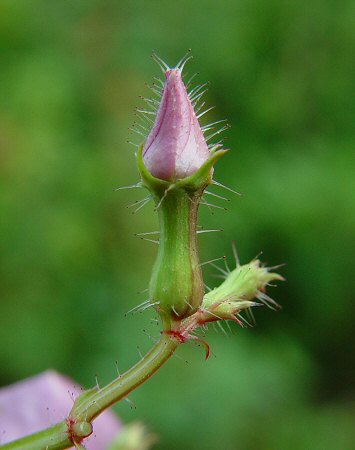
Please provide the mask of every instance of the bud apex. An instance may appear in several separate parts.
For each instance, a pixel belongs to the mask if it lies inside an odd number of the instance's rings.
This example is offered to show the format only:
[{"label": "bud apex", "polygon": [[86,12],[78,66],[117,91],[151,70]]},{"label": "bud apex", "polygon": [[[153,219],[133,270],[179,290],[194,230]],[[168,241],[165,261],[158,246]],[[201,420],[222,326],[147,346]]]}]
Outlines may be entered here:
[{"label": "bud apex", "polygon": [[166,80],[163,89],[162,96],[153,127],[143,148],[143,160],[148,171],[155,177],[167,181],[185,178],[196,172],[210,157],[210,152],[183,81],[180,68],[166,70],[165,75]]}]

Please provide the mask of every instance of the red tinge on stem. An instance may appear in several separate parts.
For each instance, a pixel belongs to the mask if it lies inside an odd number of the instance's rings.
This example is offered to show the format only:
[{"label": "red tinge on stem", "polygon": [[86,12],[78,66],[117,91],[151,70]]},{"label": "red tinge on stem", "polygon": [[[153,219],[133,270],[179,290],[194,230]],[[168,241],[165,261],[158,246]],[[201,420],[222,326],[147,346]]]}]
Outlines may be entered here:
[{"label": "red tinge on stem", "polygon": [[164,86],[161,100],[153,127],[144,145],[143,154],[144,163],[149,171],[154,177],[170,181],[184,178],[196,172],[210,156],[210,152],[197,118],[194,109],[183,82],[180,68],[166,70],[165,75],[166,80]]}]

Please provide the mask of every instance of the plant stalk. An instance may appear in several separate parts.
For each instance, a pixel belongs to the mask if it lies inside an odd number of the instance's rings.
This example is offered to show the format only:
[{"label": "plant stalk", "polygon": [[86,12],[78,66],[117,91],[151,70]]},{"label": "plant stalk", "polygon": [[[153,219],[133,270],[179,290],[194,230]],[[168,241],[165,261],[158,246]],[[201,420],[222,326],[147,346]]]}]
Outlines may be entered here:
[{"label": "plant stalk", "polygon": [[[160,339],[154,346],[142,359],[126,372],[101,389],[93,389],[82,394],[76,399],[72,410],[69,415],[70,421],[75,423],[86,422],[90,423],[101,413],[116,402],[126,397],[132,391],[138,387],[151,377],[172,355],[181,342],[166,334],[162,333]],[[76,437],[69,429],[68,419],[47,429],[12,442],[0,446],[1,450],[58,450],[71,448],[75,445],[73,441],[79,443],[83,436]]]}]

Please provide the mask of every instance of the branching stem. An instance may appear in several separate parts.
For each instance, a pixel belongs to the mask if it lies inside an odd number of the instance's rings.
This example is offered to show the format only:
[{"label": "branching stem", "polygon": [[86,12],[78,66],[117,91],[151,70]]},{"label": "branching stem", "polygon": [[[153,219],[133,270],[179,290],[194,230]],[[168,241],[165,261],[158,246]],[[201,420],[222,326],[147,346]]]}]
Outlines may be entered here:
[{"label": "branching stem", "polygon": [[95,389],[85,392],[77,398],[68,419],[45,430],[6,444],[0,447],[3,450],[56,450],[67,449],[73,447],[75,442],[79,444],[83,436],[73,436],[73,427],[68,426],[70,422],[79,424],[82,422],[89,423],[106,409],[116,402],[126,397],[129,393],[149,379],[172,355],[181,342],[168,335],[163,333],[159,340],[149,352],[137,363],[125,373],[101,389]]}]

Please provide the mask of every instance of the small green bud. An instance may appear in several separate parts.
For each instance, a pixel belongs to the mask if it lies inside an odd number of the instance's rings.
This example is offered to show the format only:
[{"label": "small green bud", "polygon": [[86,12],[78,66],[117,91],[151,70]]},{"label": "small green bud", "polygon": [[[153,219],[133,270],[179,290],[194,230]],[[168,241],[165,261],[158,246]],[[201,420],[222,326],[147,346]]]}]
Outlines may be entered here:
[{"label": "small green bud", "polygon": [[271,282],[277,280],[283,280],[282,276],[276,273],[270,272],[268,268],[261,265],[259,260],[252,260],[249,264],[238,266],[226,276],[226,278],[222,284],[205,295],[202,306],[203,309],[212,311],[223,318],[234,309],[238,310],[257,305],[252,300],[256,298],[267,303],[266,299],[275,306],[278,304],[264,294],[266,286]]},{"label": "small green bud", "polygon": [[72,426],[72,432],[74,436],[78,438],[82,438],[87,437],[92,434],[93,430],[92,424],[88,422],[84,421],[80,422],[75,422]]}]

